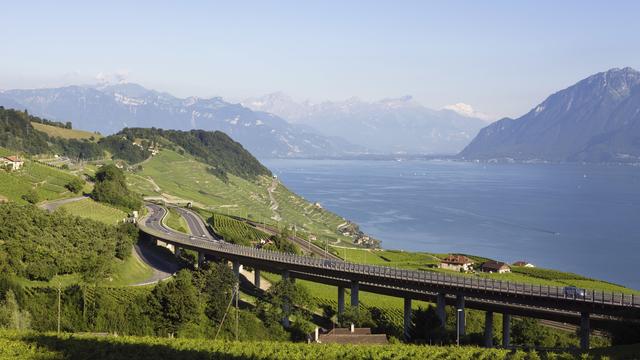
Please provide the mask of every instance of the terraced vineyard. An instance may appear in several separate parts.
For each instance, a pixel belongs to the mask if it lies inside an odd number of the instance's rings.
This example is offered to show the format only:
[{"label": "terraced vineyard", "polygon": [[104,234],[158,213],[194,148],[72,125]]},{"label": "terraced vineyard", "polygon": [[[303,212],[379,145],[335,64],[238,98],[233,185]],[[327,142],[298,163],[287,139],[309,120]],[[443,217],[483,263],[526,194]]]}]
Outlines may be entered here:
[{"label": "terraced vineyard", "polygon": [[[195,205],[218,213],[241,217],[277,227],[277,222],[273,219],[278,212],[282,218],[279,224],[296,225],[301,235],[312,234],[324,242],[325,238],[332,244],[340,239],[348,242],[349,238],[337,234],[337,226],[345,221],[342,218],[318,207],[291,192],[285,186],[279,185],[272,194],[279,205],[277,210],[271,209],[271,201],[267,190],[273,179],[265,176],[259,178],[254,181],[250,181],[231,175],[227,184],[207,171],[208,166],[185,154],[180,154],[171,150],[165,149],[142,165],[143,169],[135,174],[129,173],[126,179],[132,189],[148,196],[156,196],[163,195],[193,201]],[[161,190],[156,190],[149,179],[153,180]]]},{"label": "terraced vineyard", "polygon": [[[40,334],[0,331],[0,357],[18,359],[70,359],[91,358],[96,360],[107,359],[169,359],[178,358],[187,360],[192,359],[286,359],[290,360],[307,359],[444,359],[456,360],[461,359],[523,359],[539,359],[539,354],[529,354],[520,350],[514,352],[507,350],[449,346],[445,347],[395,344],[389,345],[365,345],[315,344],[276,342],[235,342],[194,339],[172,339],[151,337],[109,336],[97,336],[73,334]],[[545,359],[575,359],[573,354],[545,354]],[[585,355],[585,359],[595,358]]]},{"label": "terraced vineyard", "polygon": [[20,203],[26,203],[21,197],[33,188],[36,191],[40,200],[52,200],[74,195],[64,187],[74,176],[67,173],[32,161],[26,161],[23,168],[14,172],[0,171],[0,195],[2,195],[10,200]]},{"label": "terraced vineyard", "polygon": [[215,231],[225,239],[225,241],[238,244],[249,245],[252,243],[258,242],[262,239],[267,239],[269,235],[252,227],[241,221],[236,220],[230,217],[214,213],[209,220]]}]

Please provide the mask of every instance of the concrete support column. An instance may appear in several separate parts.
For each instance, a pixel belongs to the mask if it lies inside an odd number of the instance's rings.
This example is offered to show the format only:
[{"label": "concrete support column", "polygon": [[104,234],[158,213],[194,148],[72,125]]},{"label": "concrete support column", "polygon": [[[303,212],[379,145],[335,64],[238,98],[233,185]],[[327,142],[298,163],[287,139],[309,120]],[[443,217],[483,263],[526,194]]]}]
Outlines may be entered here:
[{"label": "concrete support column", "polygon": [[358,307],[359,305],[359,283],[356,281],[352,281],[351,286],[351,307]]},{"label": "concrete support column", "polygon": [[581,312],[580,335],[580,347],[582,351],[587,351],[590,347],[590,314],[586,312]]},{"label": "concrete support column", "polygon": [[175,256],[177,257],[181,257],[182,253],[182,249],[178,247],[176,247],[175,250]]},{"label": "concrete support column", "polygon": [[254,286],[258,289],[260,289],[261,283],[260,269],[254,268]]},{"label": "concrete support column", "polygon": [[240,266],[241,266],[239,262],[237,261],[233,261],[232,263],[232,267],[234,275],[235,275],[239,282],[240,274]]},{"label": "concrete support column", "polygon": [[437,309],[436,307],[437,314],[441,322],[441,326],[443,330],[446,326],[446,294],[444,293],[439,293],[437,296]]},{"label": "concrete support column", "polygon": [[510,326],[511,318],[510,314],[506,313],[503,313],[502,332],[502,347],[507,349],[510,345]]},{"label": "concrete support column", "polygon": [[484,339],[484,346],[488,348],[494,347],[493,346],[493,312],[487,311],[485,314],[485,318]]},{"label": "concrete support column", "polygon": [[465,328],[466,330],[465,321],[465,300],[463,295],[457,295],[456,298],[456,318],[458,326],[458,330],[461,337],[465,335]]},{"label": "concrete support column", "polygon": [[197,260],[196,267],[197,268],[201,267],[204,263],[205,259],[205,257],[204,253],[200,252],[198,252],[198,256]]},{"label": "concrete support column", "polygon": [[[290,326],[290,322],[289,317],[285,315],[282,320],[282,323],[285,328],[289,328]],[[290,274],[288,270],[284,270],[282,274],[282,280],[290,280]],[[283,312],[288,313],[290,308],[290,304],[289,303],[285,301],[283,305]]]},{"label": "concrete support column", "polygon": [[403,332],[405,342],[410,340],[410,333],[412,322],[412,299],[410,298],[405,297],[404,300],[404,311]]},{"label": "concrete support column", "polygon": [[342,287],[338,287],[338,303],[337,307],[338,315],[342,315],[344,313],[345,307],[345,289]]}]

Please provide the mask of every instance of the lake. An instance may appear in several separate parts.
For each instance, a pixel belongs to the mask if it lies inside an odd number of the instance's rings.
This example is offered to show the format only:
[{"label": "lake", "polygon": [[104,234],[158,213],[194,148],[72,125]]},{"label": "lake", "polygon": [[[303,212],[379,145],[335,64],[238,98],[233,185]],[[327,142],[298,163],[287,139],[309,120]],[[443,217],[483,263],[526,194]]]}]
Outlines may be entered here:
[{"label": "lake", "polygon": [[264,160],[265,164],[276,174],[287,187],[311,201],[318,201],[326,208],[359,224],[363,231],[381,240],[383,248],[444,253],[465,253],[489,257],[510,263],[519,260],[526,260],[538,266],[573,272],[640,289],[640,273],[636,267],[640,259],[640,167],[569,164],[486,164],[446,161],[289,160]]}]

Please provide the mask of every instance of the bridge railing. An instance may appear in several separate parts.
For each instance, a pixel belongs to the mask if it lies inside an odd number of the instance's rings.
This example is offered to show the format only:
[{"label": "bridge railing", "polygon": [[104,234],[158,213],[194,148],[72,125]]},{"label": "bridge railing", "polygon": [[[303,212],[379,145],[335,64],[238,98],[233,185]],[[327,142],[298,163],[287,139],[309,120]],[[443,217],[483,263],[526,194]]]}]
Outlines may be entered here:
[{"label": "bridge railing", "polygon": [[[516,295],[525,295],[549,298],[557,298],[578,301],[630,307],[640,307],[640,295],[591,290],[573,289],[544,285],[529,284],[492,279],[449,274],[432,271],[410,270],[384,266],[352,263],[340,260],[326,259],[290,254],[238,245],[219,241],[207,241],[200,239],[192,239],[187,235],[174,233],[171,240],[193,246],[241,256],[286,264],[292,264],[373,276],[390,279],[411,281],[432,284],[454,286],[463,289],[478,289]],[[167,237],[167,235],[145,227],[145,231],[161,238]]]}]

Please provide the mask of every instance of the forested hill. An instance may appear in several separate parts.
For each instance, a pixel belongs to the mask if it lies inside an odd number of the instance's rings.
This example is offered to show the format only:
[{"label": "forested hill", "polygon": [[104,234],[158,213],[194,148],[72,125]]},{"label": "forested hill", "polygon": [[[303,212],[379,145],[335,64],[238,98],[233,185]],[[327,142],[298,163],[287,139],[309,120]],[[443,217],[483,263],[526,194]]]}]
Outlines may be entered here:
[{"label": "forested hill", "polygon": [[221,131],[192,130],[188,131],[172,130],[165,130],[153,128],[126,128],[113,136],[125,137],[133,141],[137,139],[145,139],[154,143],[162,143],[163,139],[171,142],[205,163],[214,167],[213,173],[227,172],[246,179],[251,179],[263,175],[271,175],[271,172],[240,144]]},{"label": "forested hill", "polygon": [[123,160],[131,164],[142,162],[152,155],[152,150],[157,150],[165,146],[180,152],[186,152],[212,167],[208,171],[226,181],[228,173],[250,180],[262,175],[271,175],[270,171],[265,167],[240,144],[222,132],[198,130],[184,131],[141,128],[125,128],[116,134],[100,139],[67,139],[51,136],[33,127],[33,122],[71,128],[71,124],[52,123],[44,119],[32,116],[27,112],[0,107],[0,147],[29,154],[62,154],[74,159],[85,160],[103,158],[106,150],[114,160]]}]

